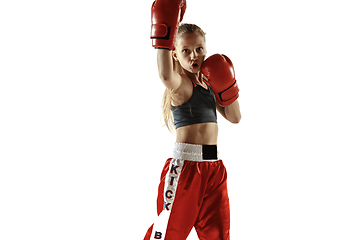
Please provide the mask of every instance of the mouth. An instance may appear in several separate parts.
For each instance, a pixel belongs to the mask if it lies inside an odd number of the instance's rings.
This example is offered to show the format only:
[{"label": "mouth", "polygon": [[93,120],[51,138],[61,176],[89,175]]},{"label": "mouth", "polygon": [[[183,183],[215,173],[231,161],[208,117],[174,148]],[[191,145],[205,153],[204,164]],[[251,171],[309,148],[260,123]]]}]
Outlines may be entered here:
[{"label": "mouth", "polygon": [[200,65],[196,62],[195,62],[190,65],[194,68],[200,67],[198,66]]}]

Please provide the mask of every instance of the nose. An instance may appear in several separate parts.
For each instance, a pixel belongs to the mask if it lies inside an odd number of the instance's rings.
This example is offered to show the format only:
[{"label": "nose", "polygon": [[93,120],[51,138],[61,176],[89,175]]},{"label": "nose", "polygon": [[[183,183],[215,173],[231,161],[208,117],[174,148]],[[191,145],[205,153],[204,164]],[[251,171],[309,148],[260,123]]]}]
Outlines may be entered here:
[{"label": "nose", "polygon": [[190,56],[192,60],[196,60],[198,58],[198,54],[196,50],[192,51]]}]

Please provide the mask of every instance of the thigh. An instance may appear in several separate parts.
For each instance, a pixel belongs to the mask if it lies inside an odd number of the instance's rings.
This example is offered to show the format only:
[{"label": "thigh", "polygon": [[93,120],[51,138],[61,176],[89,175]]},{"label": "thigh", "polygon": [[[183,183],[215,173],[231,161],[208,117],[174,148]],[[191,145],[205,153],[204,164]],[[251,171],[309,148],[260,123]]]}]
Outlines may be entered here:
[{"label": "thigh", "polygon": [[227,179],[225,167],[222,165],[221,169],[213,179],[211,185],[211,191],[207,194],[206,194],[201,206],[198,218],[195,224],[195,228],[200,240],[229,240],[230,222],[230,211],[228,194],[227,187]]},{"label": "thigh", "polygon": [[171,159],[164,168],[161,182],[159,186],[158,199],[157,203],[159,215],[153,227],[151,237],[155,239],[185,240],[195,223],[199,214],[202,197],[206,188],[202,186],[201,175],[197,173],[198,166],[196,164],[183,160],[175,159]]}]

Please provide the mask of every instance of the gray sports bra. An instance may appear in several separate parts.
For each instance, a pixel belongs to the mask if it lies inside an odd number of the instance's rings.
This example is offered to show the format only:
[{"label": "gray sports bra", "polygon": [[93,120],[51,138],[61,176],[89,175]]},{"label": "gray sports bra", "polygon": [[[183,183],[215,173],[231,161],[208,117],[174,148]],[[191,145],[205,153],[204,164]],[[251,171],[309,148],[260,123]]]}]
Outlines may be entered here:
[{"label": "gray sports bra", "polygon": [[173,114],[175,128],[201,123],[213,122],[217,123],[216,106],[216,99],[214,94],[210,86],[204,81],[208,86],[208,90],[200,86],[193,83],[193,91],[192,95],[189,100],[185,103],[179,106],[171,106],[171,110]]}]

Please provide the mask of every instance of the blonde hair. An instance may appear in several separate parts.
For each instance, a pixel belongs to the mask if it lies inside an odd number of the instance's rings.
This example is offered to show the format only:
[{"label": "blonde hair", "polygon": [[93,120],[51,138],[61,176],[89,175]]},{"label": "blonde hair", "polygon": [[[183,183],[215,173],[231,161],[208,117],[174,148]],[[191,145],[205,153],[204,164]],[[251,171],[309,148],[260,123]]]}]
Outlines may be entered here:
[{"label": "blonde hair", "polygon": [[[172,101],[175,94],[172,90],[166,88],[162,99],[162,114],[165,125],[168,129],[169,131],[173,133],[174,129],[175,129],[173,115],[171,111],[171,101]],[[177,39],[178,39],[183,35],[185,34],[196,33],[205,38],[206,33],[199,27],[194,24],[190,24],[184,23],[179,26],[177,33]],[[174,71],[176,71],[181,75],[183,74],[183,70],[179,63],[177,61],[173,61],[173,65]]]}]

